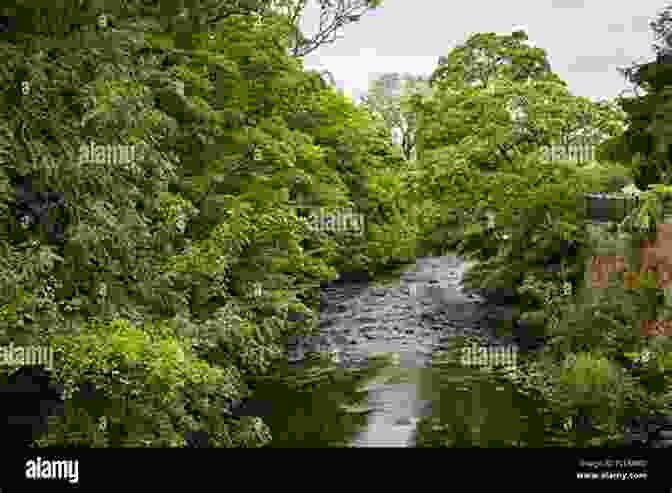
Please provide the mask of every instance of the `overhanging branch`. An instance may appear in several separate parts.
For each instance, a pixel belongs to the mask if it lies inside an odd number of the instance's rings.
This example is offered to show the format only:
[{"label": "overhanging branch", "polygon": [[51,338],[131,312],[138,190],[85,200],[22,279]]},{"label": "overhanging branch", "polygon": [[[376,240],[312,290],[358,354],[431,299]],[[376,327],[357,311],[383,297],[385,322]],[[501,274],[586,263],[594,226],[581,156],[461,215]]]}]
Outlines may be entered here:
[{"label": "overhanging branch", "polygon": [[337,30],[347,24],[358,21],[365,12],[376,7],[369,7],[369,0],[318,0],[320,4],[320,18],[318,32],[311,38],[306,38],[301,35],[298,29],[298,18],[294,20],[297,33],[296,46],[291,50],[294,57],[302,57],[312,52],[324,44],[332,43],[338,38],[337,34]]}]

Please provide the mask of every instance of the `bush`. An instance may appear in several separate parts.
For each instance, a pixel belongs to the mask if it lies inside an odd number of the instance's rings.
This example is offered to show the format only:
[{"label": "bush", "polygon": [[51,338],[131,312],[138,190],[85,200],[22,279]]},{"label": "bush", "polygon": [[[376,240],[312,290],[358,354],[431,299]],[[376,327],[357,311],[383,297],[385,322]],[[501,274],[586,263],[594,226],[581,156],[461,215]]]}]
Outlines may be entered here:
[{"label": "bush", "polygon": [[579,405],[599,405],[603,403],[619,390],[620,372],[616,366],[603,356],[588,352],[583,352],[575,355],[571,352],[566,359],[567,362],[560,372],[559,381],[563,390],[571,401]]},{"label": "bush", "polygon": [[559,323],[547,333],[550,335],[549,350],[557,355],[587,351],[599,350],[611,358],[616,358],[625,351],[631,350],[641,344],[638,315],[625,304],[620,304],[603,298],[601,302],[585,304],[573,302],[563,307],[561,311]]},{"label": "bush", "polygon": [[622,164],[606,161],[602,161],[598,163],[594,162],[581,168],[582,172],[589,176],[591,180],[596,181],[597,191],[608,193],[613,193],[618,192],[624,187],[634,183],[631,169]]},{"label": "bush", "polygon": [[187,342],[176,337],[171,329],[159,323],[148,323],[141,327],[135,327],[123,320],[87,322],[77,336],[55,337],[51,342],[57,361],[55,368],[56,379],[65,389],[64,415],[54,419],[47,435],[38,441],[38,446],[126,447],[184,447],[186,434],[205,430],[213,447],[262,446],[270,440],[267,428],[257,421],[231,422],[226,413],[228,403],[239,399],[247,393],[236,367],[215,367],[195,358]]},{"label": "bush", "polygon": [[[540,408],[548,427],[545,431],[545,443],[551,446],[583,446],[587,444],[595,446],[622,445],[623,425],[627,417],[646,414],[652,402],[646,391],[632,375],[620,369],[603,355],[595,352],[587,352],[576,355],[570,354],[559,360],[546,354],[539,358],[523,359],[518,365],[516,371],[500,375],[515,384],[520,393],[540,399]],[[665,408],[665,399],[658,399],[653,407],[659,411]]]}]

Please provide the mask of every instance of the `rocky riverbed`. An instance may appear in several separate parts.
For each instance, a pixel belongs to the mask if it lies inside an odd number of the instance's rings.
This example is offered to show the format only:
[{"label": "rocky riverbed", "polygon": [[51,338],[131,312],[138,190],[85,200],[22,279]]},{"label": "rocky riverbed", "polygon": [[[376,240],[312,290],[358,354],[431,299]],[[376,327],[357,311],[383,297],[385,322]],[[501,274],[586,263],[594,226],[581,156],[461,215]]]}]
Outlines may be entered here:
[{"label": "rocky riverbed", "polygon": [[454,336],[478,336],[484,344],[517,346],[517,340],[512,337],[494,336],[494,330],[501,321],[512,318],[511,308],[487,303],[477,294],[465,292],[460,284],[465,271],[473,265],[453,255],[419,258],[414,267],[401,274],[397,282],[381,286],[370,286],[365,281],[326,284],[321,289],[320,336],[290,340],[290,360],[301,361],[308,351],[333,351],[344,366],[359,365],[370,353],[400,353],[400,366],[414,368],[426,366],[433,351],[449,348]]}]

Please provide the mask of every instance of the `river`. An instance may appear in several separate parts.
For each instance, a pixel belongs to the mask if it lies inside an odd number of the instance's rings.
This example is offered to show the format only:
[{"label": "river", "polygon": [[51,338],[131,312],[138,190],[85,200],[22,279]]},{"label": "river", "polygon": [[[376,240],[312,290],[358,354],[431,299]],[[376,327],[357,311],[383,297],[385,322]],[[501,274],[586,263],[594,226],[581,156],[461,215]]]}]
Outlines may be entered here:
[{"label": "river", "polygon": [[[518,346],[511,336],[495,335],[497,325],[507,318],[503,307],[489,307],[481,299],[462,290],[461,279],[471,264],[454,255],[418,258],[393,280],[371,283],[356,282],[332,283],[321,288],[320,336],[300,341],[291,351],[292,360],[273,377],[254,382],[255,398],[269,403],[272,410],[263,417],[273,435],[272,447],[294,448],[319,447],[484,447],[539,446],[545,444],[544,422],[537,401],[518,393],[510,383],[473,360],[456,360],[444,357],[459,338],[478,337],[478,347],[488,347],[491,355],[499,350],[509,365],[515,365]],[[331,359],[305,359],[305,352],[314,349],[330,355]]]}]

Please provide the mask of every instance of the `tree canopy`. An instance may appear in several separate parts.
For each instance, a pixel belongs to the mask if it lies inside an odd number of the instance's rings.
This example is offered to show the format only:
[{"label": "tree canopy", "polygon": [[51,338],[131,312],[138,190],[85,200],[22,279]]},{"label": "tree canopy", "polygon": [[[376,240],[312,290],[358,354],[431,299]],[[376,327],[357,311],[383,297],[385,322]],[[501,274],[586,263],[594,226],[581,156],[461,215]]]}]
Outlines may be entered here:
[{"label": "tree canopy", "polygon": [[[260,420],[235,420],[212,409],[247,396],[246,376],[265,373],[282,355],[288,334],[307,334],[316,327],[319,283],[334,278],[338,270],[378,269],[416,243],[410,232],[405,244],[390,233],[400,221],[396,176],[404,160],[383,124],[304,68],[301,57],[292,56],[291,19],[260,0],[229,2],[192,0],[178,7],[158,2],[106,2],[105,7],[74,1],[45,9],[26,2],[16,5],[17,30],[0,34],[0,50],[4,59],[0,147],[2,206],[0,297],[0,343],[45,344],[57,349],[57,380],[71,389],[64,414],[39,443],[43,445],[118,445],[124,435],[124,446],[184,446],[188,433],[207,429],[217,447],[262,446],[269,441],[268,431]],[[39,191],[58,192],[63,195],[64,238],[51,243],[31,229],[21,230],[13,218],[15,177],[29,176]],[[309,228],[307,213],[337,214],[340,209],[364,215],[367,227],[360,231]],[[97,399],[77,398],[77,386],[94,385]],[[148,397],[124,408],[121,401],[140,392]],[[304,312],[303,322],[290,321],[288,312]],[[174,398],[166,409],[164,391]],[[105,403],[110,405],[108,414],[98,412]],[[344,1],[332,8],[343,10]]]}]

